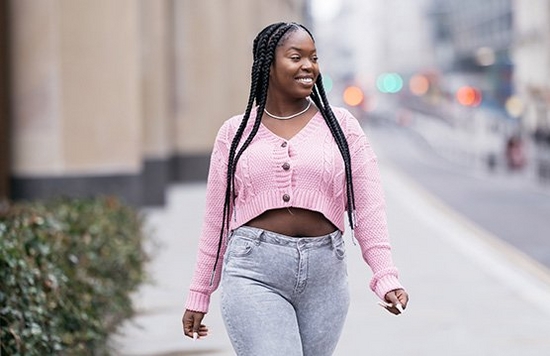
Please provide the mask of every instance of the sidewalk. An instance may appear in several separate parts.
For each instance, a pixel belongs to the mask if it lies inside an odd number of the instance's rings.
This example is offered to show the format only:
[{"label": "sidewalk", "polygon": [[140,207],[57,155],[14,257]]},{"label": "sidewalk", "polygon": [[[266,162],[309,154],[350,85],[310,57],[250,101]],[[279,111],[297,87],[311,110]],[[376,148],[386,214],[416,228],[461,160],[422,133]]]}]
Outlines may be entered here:
[{"label": "sidewalk", "polygon": [[[543,356],[550,352],[550,274],[547,270],[494,237],[470,224],[413,183],[391,166],[382,164],[381,168],[387,199],[389,222],[395,261],[400,270],[400,277],[411,296],[410,306],[402,316],[395,317],[376,305],[376,297],[367,287],[371,273],[360,257],[359,248],[346,236],[352,302],[343,334],[335,355],[452,356]],[[159,244],[149,270],[157,285],[145,285],[135,297],[139,315],[122,329],[123,334],[113,339],[121,356],[234,355],[224,329],[219,310],[219,291],[213,295],[211,310],[204,320],[210,329],[210,337],[195,342],[182,336],[180,321],[186,290],[190,282],[204,206],[205,184],[174,185],[169,191],[166,209],[148,210],[148,221]]]}]

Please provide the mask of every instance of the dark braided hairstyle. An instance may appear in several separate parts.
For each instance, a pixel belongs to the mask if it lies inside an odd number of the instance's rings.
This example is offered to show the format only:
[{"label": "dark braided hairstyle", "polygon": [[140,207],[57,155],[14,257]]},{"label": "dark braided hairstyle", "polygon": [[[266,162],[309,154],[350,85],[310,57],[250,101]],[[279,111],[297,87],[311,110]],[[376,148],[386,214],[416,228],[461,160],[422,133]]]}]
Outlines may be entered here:
[{"label": "dark braided hairstyle", "polygon": [[[224,234],[229,227],[231,208],[234,202],[234,178],[237,162],[256,134],[260,126],[262,116],[266,103],[269,81],[270,68],[274,61],[276,48],[283,44],[288,35],[300,29],[304,30],[314,39],[310,31],[303,25],[296,23],[285,23],[281,22],[269,25],[258,34],[253,43],[253,63],[251,73],[251,84],[247,106],[241,123],[237,130],[229,151],[224,208],[217,255],[214,265],[213,278],[218,261]],[[341,128],[328,102],[322,82],[322,78],[319,74],[312,93],[310,97],[318,108],[331,132],[344,160],[346,181],[347,211],[350,227],[355,229],[355,205],[350,155],[347,141]],[[254,103],[256,103],[256,118],[251,131],[238,151],[237,150],[248,122]]]}]

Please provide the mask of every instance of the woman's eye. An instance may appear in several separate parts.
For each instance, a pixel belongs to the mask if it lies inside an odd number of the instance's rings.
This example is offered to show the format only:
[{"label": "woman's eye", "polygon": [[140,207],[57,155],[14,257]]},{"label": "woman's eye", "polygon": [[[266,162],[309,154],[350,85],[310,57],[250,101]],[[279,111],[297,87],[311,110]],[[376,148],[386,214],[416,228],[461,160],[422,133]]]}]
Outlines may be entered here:
[{"label": "woman's eye", "polygon": [[299,61],[300,59],[300,57],[298,56],[293,56],[292,55],[291,60],[295,61]]}]

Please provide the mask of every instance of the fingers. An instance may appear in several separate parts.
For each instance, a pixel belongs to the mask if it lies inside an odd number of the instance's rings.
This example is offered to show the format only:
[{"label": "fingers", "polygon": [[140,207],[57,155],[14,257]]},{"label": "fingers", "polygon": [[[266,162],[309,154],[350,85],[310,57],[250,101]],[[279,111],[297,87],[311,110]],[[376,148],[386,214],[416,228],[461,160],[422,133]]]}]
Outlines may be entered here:
[{"label": "fingers", "polygon": [[192,337],[194,341],[200,338],[200,337],[204,337],[208,335],[208,329],[204,324],[200,324],[198,329],[193,329],[192,333]]},{"label": "fingers", "polygon": [[390,291],[392,292],[387,293],[385,297],[386,299],[389,303],[386,309],[392,313],[396,315],[398,315],[402,313],[403,309],[402,305],[395,291]]},{"label": "fingers", "polygon": [[397,289],[389,292],[385,295],[386,303],[380,303],[384,308],[393,314],[398,315],[402,314],[406,308],[408,303],[408,294],[402,289]]},{"label": "fingers", "polygon": [[193,340],[197,340],[198,338],[207,336],[208,332],[208,328],[203,324],[201,324],[202,318],[203,315],[199,315],[201,316],[195,318],[192,331],[192,336]]},{"label": "fingers", "polygon": [[192,329],[193,333],[193,337],[195,340],[198,336],[198,333],[201,326],[202,317],[196,314],[193,320],[193,324]]},{"label": "fingers", "polygon": [[400,289],[395,291],[397,297],[400,303],[403,307],[404,309],[406,308],[408,304],[409,298],[408,294],[402,289]]},{"label": "fingers", "polygon": [[208,328],[203,324],[201,322],[204,316],[204,313],[197,312],[186,310],[182,318],[183,330],[184,335],[185,335],[196,340],[200,338],[208,335]]},{"label": "fingers", "polygon": [[391,303],[385,302],[378,302],[379,305],[391,313],[395,315],[398,315],[402,313],[402,306],[399,304],[395,305]]}]

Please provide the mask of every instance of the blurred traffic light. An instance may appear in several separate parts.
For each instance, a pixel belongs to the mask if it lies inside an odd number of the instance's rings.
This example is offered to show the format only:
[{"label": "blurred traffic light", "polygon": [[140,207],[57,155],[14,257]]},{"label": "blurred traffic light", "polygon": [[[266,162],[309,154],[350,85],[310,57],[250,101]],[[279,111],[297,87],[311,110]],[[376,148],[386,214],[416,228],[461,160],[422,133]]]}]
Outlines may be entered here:
[{"label": "blurred traffic light", "polygon": [[353,86],[349,86],[344,90],[343,95],[343,99],[346,104],[350,106],[356,106],[362,103],[364,98],[364,95],[362,89],[356,86],[351,85]]},{"label": "blurred traffic light", "polygon": [[333,82],[332,78],[328,75],[327,74],[323,74],[322,77],[322,81],[324,89],[327,94],[330,93],[333,88]]},{"label": "blurred traffic light", "polygon": [[383,93],[396,93],[400,91],[403,87],[403,80],[399,74],[395,73],[384,73],[377,77],[376,85],[379,91]]},{"label": "blurred traffic light", "polygon": [[459,103],[464,106],[469,106],[474,107],[479,106],[482,100],[482,96],[480,90],[476,88],[469,86],[463,86],[457,90],[456,94],[456,98]]},{"label": "blurred traffic light", "polygon": [[412,76],[409,82],[409,90],[415,95],[420,96],[424,95],[429,91],[430,85],[428,78],[426,76],[419,74]]},{"label": "blurred traffic light", "polygon": [[517,118],[521,116],[525,109],[525,105],[524,103],[519,96],[512,95],[514,96],[511,96],[506,100],[505,105],[506,110],[511,117]]}]

